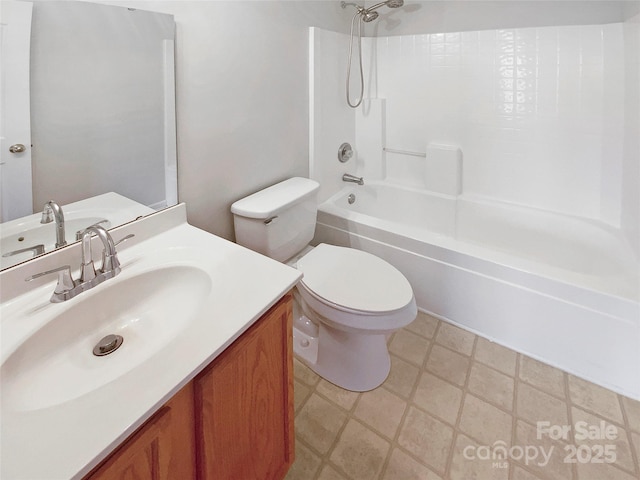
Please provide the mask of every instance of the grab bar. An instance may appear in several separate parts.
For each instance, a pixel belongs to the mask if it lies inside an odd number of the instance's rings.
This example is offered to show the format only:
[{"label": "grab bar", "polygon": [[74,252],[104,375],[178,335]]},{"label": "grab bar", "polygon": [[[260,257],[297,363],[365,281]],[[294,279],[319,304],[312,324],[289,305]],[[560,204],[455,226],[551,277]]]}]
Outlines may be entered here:
[{"label": "grab bar", "polygon": [[426,153],[402,150],[383,147],[383,151],[391,153],[401,154],[406,155],[420,157],[426,158]]}]

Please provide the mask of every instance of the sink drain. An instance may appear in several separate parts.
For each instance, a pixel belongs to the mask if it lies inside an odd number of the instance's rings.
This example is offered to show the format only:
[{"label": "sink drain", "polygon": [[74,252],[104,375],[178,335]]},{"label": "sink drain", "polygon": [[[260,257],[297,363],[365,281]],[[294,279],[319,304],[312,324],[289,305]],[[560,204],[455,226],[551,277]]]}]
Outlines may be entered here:
[{"label": "sink drain", "polygon": [[93,354],[97,356],[104,356],[109,354],[113,352],[119,348],[122,344],[124,340],[122,336],[118,335],[110,334],[101,339],[96,345],[93,350]]}]

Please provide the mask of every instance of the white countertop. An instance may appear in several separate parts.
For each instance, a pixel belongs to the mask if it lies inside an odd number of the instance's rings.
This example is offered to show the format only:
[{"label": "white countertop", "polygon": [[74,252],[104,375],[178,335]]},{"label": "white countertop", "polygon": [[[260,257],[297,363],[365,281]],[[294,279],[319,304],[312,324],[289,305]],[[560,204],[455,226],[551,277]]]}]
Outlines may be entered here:
[{"label": "white countertop", "polygon": [[[115,241],[132,232],[137,236],[119,247],[122,274],[66,302],[53,304],[47,301],[55,283],[50,277],[25,285],[24,278],[35,273],[69,263],[75,268],[80,264],[79,244],[67,247],[35,260],[0,272],[0,290],[2,297],[0,332],[1,349],[0,354],[3,364],[32,333],[43,326],[43,318],[52,318],[51,312],[68,308],[83,296],[96,295],[111,282],[128,278],[180,259],[180,248],[202,252],[196,266],[215,272],[211,293],[200,306],[197,325],[180,333],[161,350],[140,363],[138,367],[119,376],[102,387],[65,402],[24,411],[9,402],[2,402],[1,427],[0,478],[9,480],[30,479],[56,480],[83,477],[195,376],[297,283],[302,274],[294,269],[187,224],[185,206],[179,205],[111,231]],[[164,244],[175,245],[171,261],[163,260],[161,253],[150,248],[159,237]],[[18,322],[14,315],[16,306],[33,306],[26,318],[23,313]]]}]

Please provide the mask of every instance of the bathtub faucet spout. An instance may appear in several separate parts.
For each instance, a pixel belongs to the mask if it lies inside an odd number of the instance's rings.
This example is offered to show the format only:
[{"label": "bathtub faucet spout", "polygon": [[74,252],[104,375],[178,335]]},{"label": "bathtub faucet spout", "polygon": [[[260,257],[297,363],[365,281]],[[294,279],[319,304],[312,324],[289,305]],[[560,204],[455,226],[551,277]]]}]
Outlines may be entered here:
[{"label": "bathtub faucet spout", "polygon": [[350,182],[355,183],[359,185],[364,185],[364,182],[363,177],[357,177],[353,175],[345,173],[341,179],[345,182]]}]

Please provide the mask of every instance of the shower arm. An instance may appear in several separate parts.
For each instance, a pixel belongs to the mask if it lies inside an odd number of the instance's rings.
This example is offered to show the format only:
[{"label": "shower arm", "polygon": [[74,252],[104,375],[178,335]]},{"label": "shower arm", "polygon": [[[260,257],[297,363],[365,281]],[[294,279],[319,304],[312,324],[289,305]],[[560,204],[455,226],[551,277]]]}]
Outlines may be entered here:
[{"label": "shower arm", "polygon": [[361,14],[363,12],[367,10],[362,6],[352,2],[347,2],[343,1],[341,2],[341,6],[344,10],[347,6],[352,6],[356,8],[357,12]]},{"label": "shower arm", "polygon": [[365,10],[370,12],[375,10],[389,3],[389,1],[388,0],[376,4],[370,7],[366,8],[365,9]]}]

